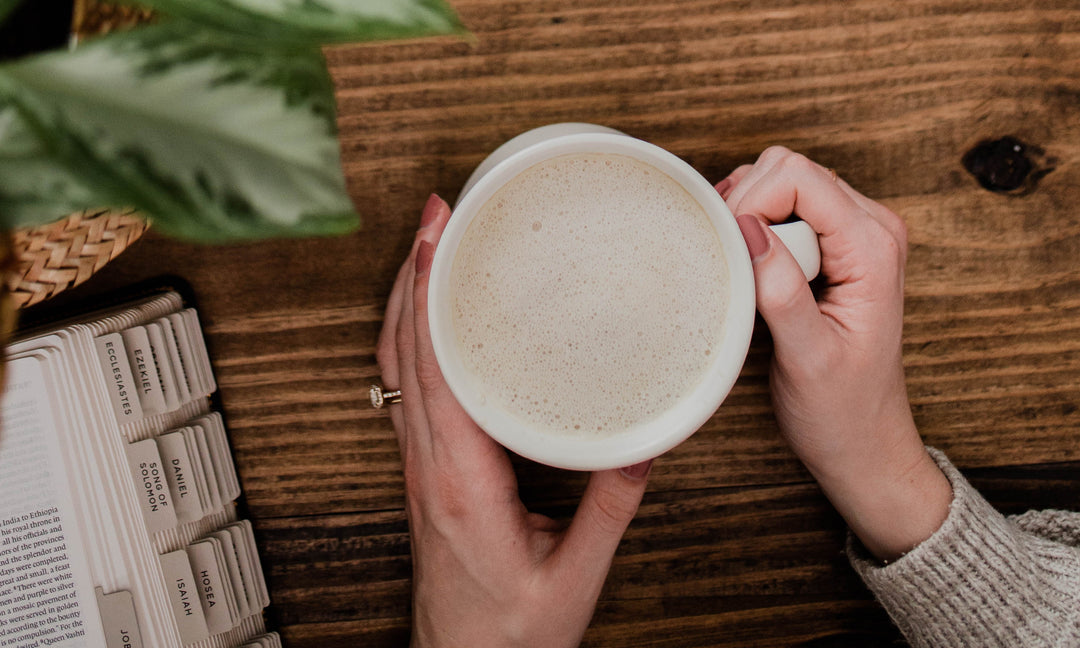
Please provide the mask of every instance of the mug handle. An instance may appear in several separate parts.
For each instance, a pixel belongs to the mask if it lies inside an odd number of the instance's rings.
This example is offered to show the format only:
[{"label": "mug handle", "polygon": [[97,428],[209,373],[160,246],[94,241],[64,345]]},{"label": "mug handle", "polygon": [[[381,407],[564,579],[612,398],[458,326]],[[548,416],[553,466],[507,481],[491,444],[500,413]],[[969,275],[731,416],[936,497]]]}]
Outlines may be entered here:
[{"label": "mug handle", "polygon": [[790,222],[772,225],[770,228],[790,251],[802,270],[807,280],[811,280],[819,274],[821,263],[821,254],[817,234],[806,221],[797,220]]}]

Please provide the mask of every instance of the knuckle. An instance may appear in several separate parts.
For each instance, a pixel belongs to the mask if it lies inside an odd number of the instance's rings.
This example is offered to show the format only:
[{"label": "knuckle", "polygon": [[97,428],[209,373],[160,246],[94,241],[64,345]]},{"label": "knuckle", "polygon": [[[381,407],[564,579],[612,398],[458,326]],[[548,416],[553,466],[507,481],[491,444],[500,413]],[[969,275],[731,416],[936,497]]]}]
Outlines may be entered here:
[{"label": "knuckle", "polygon": [[629,501],[613,489],[605,488],[598,493],[592,508],[595,525],[604,531],[610,533],[621,533],[626,526],[636,513],[638,507],[636,501]]},{"label": "knuckle", "polygon": [[446,531],[456,526],[459,521],[469,516],[470,508],[466,494],[458,474],[430,462],[408,459],[404,462],[403,470],[407,500],[417,511],[422,512],[429,521]]},{"label": "knuckle", "polygon": [[470,510],[462,485],[457,475],[446,470],[436,467],[431,477],[431,487],[429,493],[431,508],[438,513],[439,517],[445,520],[460,520],[469,516]]},{"label": "knuckle", "polygon": [[788,150],[788,154],[779,161],[780,169],[793,173],[803,173],[819,169],[818,165],[812,161],[805,155]]},{"label": "knuckle", "polygon": [[805,287],[802,283],[797,284],[793,281],[786,281],[782,282],[772,282],[767,285],[763,285],[758,296],[758,305],[761,310],[772,315],[780,315],[794,310],[802,296],[802,292]]},{"label": "knuckle", "polygon": [[904,220],[899,216],[890,210],[885,209],[885,217],[886,221],[890,226],[898,245],[906,256],[908,243],[908,229]]},{"label": "knuckle", "polygon": [[422,392],[429,393],[440,388],[444,382],[442,374],[436,359],[433,355],[426,353],[417,354],[415,365],[417,380]]},{"label": "knuckle", "polygon": [[898,278],[900,282],[899,290],[902,290],[903,275],[907,257],[906,235],[902,224],[882,222],[866,218],[865,248],[862,254],[863,262],[867,268],[872,268],[873,272],[869,273],[868,277],[883,290],[893,292]]},{"label": "knuckle", "polygon": [[793,154],[793,152],[787,147],[779,145],[773,145],[765,149],[759,157],[758,162],[773,162],[784,158]]},{"label": "knuckle", "polygon": [[882,257],[888,260],[902,262],[906,257],[906,228],[901,221],[877,223],[876,233],[877,245],[881,251]]},{"label": "knuckle", "polygon": [[904,257],[904,245],[895,233],[890,232],[885,238],[885,245],[891,257],[899,259]]}]

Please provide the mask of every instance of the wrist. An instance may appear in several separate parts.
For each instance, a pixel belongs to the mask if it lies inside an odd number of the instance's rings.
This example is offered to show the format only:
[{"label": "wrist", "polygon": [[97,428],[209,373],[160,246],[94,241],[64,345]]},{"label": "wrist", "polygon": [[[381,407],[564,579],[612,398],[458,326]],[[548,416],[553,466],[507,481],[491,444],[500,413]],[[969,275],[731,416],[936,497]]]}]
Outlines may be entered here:
[{"label": "wrist", "polygon": [[880,560],[887,561],[895,560],[916,547],[936,532],[947,517],[953,496],[951,484],[921,444],[917,457],[909,463],[899,462],[886,466],[861,470],[846,478],[820,481],[824,492],[868,551]]}]

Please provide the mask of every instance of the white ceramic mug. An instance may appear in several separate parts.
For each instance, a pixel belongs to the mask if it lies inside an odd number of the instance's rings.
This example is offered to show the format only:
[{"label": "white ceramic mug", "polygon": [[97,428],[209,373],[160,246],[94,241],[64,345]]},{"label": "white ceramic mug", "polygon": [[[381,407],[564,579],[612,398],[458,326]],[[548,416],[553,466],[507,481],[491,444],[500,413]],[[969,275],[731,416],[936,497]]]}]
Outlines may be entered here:
[{"label": "white ceramic mug", "polygon": [[[609,128],[590,124],[568,123],[540,127],[522,134],[502,145],[480,164],[465,185],[436,250],[429,287],[429,321],[436,358],[449,387],[471,418],[500,444],[522,456],[551,466],[580,470],[600,470],[631,465],[655,457],[678,445],[703,425],[719,407],[737,379],[749,347],[756,309],[754,278],[750,258],[735,219],[712,185],[688,164],[664,149]],[[730,292],[723,340],[702,380],[672,407],[653,418],[620,433],[598,438],[559,435],[540,431],[489,400],[462,361],[454,329],[450,288],[451,271],[457,248],[473,218],[498,190],[526,169],[551,158],[571,154],[615,154],[629,156],[659,169],[680,184],[704,209],[718,233],[729,269]],[[803,221],[771,226],[800,264],[808,279],[815,277],[821,265],[816,233]]]}]

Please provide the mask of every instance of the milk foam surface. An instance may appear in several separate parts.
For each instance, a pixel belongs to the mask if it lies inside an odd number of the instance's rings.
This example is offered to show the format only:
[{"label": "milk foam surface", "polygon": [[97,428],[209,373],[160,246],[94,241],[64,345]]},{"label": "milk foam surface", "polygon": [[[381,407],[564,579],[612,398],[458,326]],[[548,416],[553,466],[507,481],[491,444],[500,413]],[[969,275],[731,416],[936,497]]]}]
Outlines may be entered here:
[{"label": "milk foam surface", "polygon": [[658,169],[627,156],[610,154],[571,154],[542,162],[516,176],[483,206],[464,234],[451,271],[451,296],[458,347],[467,368],[477,377],[485,397],[540,431],[605,437],[657,416],[690,392],[701,380],[722,340],[728,293],[728,273],[721,242],[706,213],[680,185]]}]

